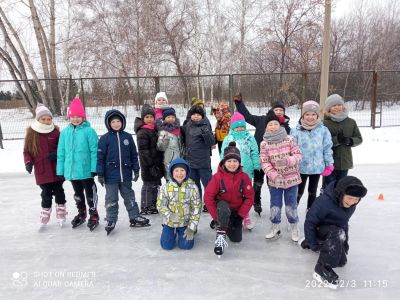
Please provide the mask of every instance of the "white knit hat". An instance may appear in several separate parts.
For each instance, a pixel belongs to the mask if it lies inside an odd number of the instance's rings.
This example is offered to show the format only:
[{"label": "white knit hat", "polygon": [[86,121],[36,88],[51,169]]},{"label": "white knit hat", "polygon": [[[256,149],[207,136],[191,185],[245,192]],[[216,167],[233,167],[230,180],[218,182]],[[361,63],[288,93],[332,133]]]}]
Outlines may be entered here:
[{"label": "white knit hat", "polygon": [[36,115],[35,119],[38,120],[43,116],[48,116],[53,117],[52,113],[51,112],[47,107],[40,103],[38,103],[35,111]]},{"label": "white knit hat", "polygon": [[167,103],[168,103],[168,99],[166,93],[164,92],[158,92],[156,95],[154,101],[155,99],[155,103],[156,103],[158,98],[164,98],[166,102]]}]

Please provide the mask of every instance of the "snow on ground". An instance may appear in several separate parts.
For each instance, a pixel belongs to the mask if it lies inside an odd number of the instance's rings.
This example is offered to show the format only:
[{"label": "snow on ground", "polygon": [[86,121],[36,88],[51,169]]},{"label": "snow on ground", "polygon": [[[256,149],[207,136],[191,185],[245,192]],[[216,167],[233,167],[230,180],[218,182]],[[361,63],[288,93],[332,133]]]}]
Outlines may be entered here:
[{"label": "snow on ground", "polygon": [[[78,299],[128,299],[321,299],[398,299],[400,279],[400,264],[398,259],[400,227],[399,177],[400,159],[397,153],[400,148],[400,128],[384,128],[375,130],[363,128],[364,144],[354,149],[355,168],[349,173],[360,177],[369,190],[367,197],[363,199],[350,222],[350,249],[347,266],[336,269],[340,277],[342,287],[335,291],[316,287],[312,275],[317,258],[317,254],[302,249],[290,241],[289,233],[284,230],[282,238],[273,242],[266,241],[264,237],[270,225],[268,218],[269,197],[265,185],[262,194],[263,210],[261,217],[251,213],[256,225],[252,232],[244,232],[242,242],[238,244],[231,243],[220,260],[213,253],[214,232],[209,228],[210,215],[202,214],[194,249],[190,251],[179,250],[165,251],[160,248],[161,216],[150,216],[152,226],[147,228],[130,228],[127,214],[121,201],[119,221],[113,234],[107,238],[104,229],[104,222],[92,233],[84,225],[74,230],[68,225],[61,229],[56,224],[54,214],[47,228],[39,232],[38,220],[40,209],[40,189],[35,185],[34,176],[25,173],[22,157],[23,141],[4,141],[5,149],[0,150],[0,234],[0,299]],[[64,184],[68,201],[68,223],[76,213],[72,198],[73,193],[70,182]],[[99,185],[99,212],[102,219],[105,215],[104,200],[104,189]],[[299,206],[300,225],[304,223],[306,194]],[[215,172],[218,162],[218,155],[213,152],[213,168]],[[141,181],[134,184],[136,196],[140,195]],[[384,201],[376,200],[381,192],[384,196]],[[281,223],[286,228],[286,220]]]}]

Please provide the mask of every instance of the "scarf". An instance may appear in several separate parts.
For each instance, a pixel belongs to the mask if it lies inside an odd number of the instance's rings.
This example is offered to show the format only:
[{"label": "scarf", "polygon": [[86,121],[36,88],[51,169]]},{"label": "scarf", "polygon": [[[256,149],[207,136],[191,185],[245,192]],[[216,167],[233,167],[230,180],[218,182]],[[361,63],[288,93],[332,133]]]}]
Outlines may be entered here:
[{"label": "scarf", "polygon": [[332,121],[336,122],[340,122],[347,118],[348,116],[348,112],[345,108],[342,112],[336,114],[328,113],[328,115],[331,119]]},{"label": "scarf", "polygon": [[311,130],[318,126],[321,122],[322,121],[318,118],[316,121],[312,122],[308,122],[303,118],[301,118],[300,121],[301,127],[306,130]]},{"label": "scarf", "polygon": [[165,122],[162,123],[159,129],[160,130],[164,130],[169,132],[178,136],[180,135],[180,122],[178,118],[177,117],[175,121],[173,124]]},{"label": "scarf", "polygon": [[231,129],[230,131],[232,136],[233,136],[234,140],[244,139],[245,138],[249,135],[249,131],[245,130],[241,131],[235,131]]},{"label": "scarf", "polygon": [[218,120],[217,121],[216,129],[226,130],[228,131],[230,127],[230,123],[229,125],[230,119],[230,113],[229,115],[225,115],[223,116]]},{"label": "scarf", "polygon": [[55,126],[53,122],[51,125],[47,125],[39,122],[40,121],[35,120],[34,123],[31,124],[31,128],[35,131],[39,133],[48,133],[52,132],[55,128]]},{"label": "scarf", "polygon": [[277,143],[282,141],[287,135],[287,133],[284,127],[280,127],[280,128],[278,131],[271,133],[267,131],[266,130],[263,137],[265,141]]},{"label": "scarf", "polygon": [[157,103],[153,106],[158,109],[164,110],[168,108],[171,108],[171,105],[167,103],[163,104],[157,104]]},{"label": "scarf", "polygon": [[154,123],[152,124],[146,124],[142,125],[142,128],[145,128],[153,130],[155,129],[155,124]]}]

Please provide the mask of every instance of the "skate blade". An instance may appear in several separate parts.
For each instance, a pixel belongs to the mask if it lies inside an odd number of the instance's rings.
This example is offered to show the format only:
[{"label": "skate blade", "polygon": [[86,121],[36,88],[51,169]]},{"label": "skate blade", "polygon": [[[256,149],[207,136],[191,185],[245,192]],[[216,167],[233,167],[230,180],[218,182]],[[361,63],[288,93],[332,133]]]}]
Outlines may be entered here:
[{"label": "skate blade", "polygon": [[57,221],[60,228],[64,227],[64,226],[66,222],[66,220],[60,220],[58,221]]},{"label": "skate blade", "polygon": [[105,232],[107,232],[107,236],[108,236],[114,231],[112,230],[108,231]]},{"label": "skate blade", "polygon": [[87,227],[89,228],[91,232],[96,228],[97,228],[99,224],[95,224],[97,225],[89,226]]},{"label": "skate blade", "polygon": [[39,228],[38,231],[41,232],[41,231],[45,231],[47,227],[47,224],[39,224]]},{"label": "skate blade", "polygon": [[278,233],[274,236],[270,238],[265,237],[266,240],[268,241],[272,241],[277,240],[282,236],[280,232]]},{"label": "skate blade", "polygon": [[138,228],[143,227],[150,227],[151,225],[149,222],[148,224],[142,225],[134,224],[130,224],[130,227]]},{"label": "skate blade", "polygon": [[313,278],[316,280],[323,285],[321,286],[324,287],[325,287],[335,290],[337,289],[337,284],[330,283],[325,280],[322,279],[320,275],[315,272],[314,271]]}]

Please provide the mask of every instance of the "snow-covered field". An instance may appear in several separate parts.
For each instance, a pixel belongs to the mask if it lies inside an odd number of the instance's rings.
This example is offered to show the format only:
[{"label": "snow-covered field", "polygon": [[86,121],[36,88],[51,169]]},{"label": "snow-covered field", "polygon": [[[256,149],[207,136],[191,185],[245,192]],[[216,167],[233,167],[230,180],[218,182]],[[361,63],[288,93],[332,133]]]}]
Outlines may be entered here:
[{"label": "snow-covered field", "polygon": [[[278,241],[267,242],[264,237],[270,225],[268,218],[269,198],[266,185],[262,189],[263,210],[261,217],[251,213],[256,225],[252,232],[245,232],[241,244],[230,244],[223,256],[219,261],[213,253],[214,232],[209,228],[210,217],[207,213],[202,215],[193,251],[174,250],[166,252],[159,247],[161,216],[150,216],[152,226],[147,228],[130,228],[126,212],[121,200],[119,221],[113,234],[107,237],[104,230],[104,222],[92,233],[85,225],[73,230],[69,225],[63,228],[57,227],[54,214],[46,230],[39,231],[38,219],[40,211],[40,189],[35,184],[33,175],[26,174],[22,157],[23,141],[4,141],[5,150],[0,149],[0,249],[0,299],[132,299],[347,299],[398,299],[400,292],[400,263],[398,257],[400,246],[400,204],[399,200],[400,184],[399,174],[400,166],[400,127],[375,129],[361,128],[364,144],[353,149],[355,168],[349,173],[359,177],[368,188],[368,195],[362,200],[350,222],[350,248],[347,266],[336,269],[341,279],[341,287],[336,291],[316,287],[312,275],[318,255],[302,249],[292,242],[287,231]],[[71,184],[67,181],[64,185],[66,190],[69,222],[76,213]],[[104,200],[105,189],[99,185],[99,212],[102,219],[105,215]],[[299,207],[300,223],[303,225],[306,207],[305,194]],[[135,194],[140,197],[141,180],[134,184]],[[212,165],[215,172],[218,162],[218,154],[214,151]],[[380,193],[384,194],[384,201],[377,201]]]}]

